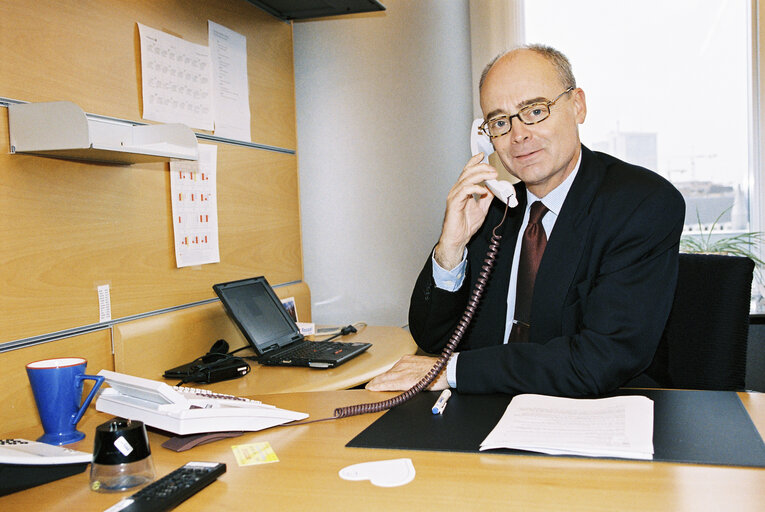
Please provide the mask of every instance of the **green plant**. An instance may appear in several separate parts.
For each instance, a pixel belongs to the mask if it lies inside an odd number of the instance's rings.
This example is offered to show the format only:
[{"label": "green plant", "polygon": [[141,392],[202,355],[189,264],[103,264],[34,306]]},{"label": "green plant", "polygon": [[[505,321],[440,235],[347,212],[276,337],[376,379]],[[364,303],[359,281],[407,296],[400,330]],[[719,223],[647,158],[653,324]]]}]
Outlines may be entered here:
[{"label": "green plant", "polygon": [[699,214],[697,209],[697,218],[699,226],[699,235],[682,235],[680,242],[680,251],[688,253],[702,253],[723,254],[748,257],[755,262],[755,277],[758,283],[762,283],[761,270],[765,263],[760,256],[759,246],[765,241],[765,232],[748,232],[727,236],[715,236],[715,227],[726,212],[732,208],[732,206],[722,212],[715,220],[706,233],[703,229]]}]

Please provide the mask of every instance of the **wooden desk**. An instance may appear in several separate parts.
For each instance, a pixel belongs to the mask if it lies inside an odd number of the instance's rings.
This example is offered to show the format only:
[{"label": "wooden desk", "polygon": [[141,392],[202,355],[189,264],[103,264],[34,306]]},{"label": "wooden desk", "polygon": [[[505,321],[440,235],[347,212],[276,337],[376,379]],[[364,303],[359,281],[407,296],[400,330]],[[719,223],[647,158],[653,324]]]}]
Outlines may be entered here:
[{"label": "wooden desk", "polygon": [[[204,385],[190,383],[186,386],[203,388],[216,392],[244,396],[259,394],[288,393],[314,391],[330,391],[348,389],[367,382],[375,376],[386,371],[405,354],[415,354],[417,347],[409,332],[401,328],[385,326],[367,326],[358,333],[341,337],[341,341],[346,342],[358,341],[372,343],[372,347],[360,355],[336,368],[324,369],[266,366],[250,361],[251,372],[243,378]],[[168,384],[176,384],[178,380],[167,380]],[[252,353],[244,351],[240,354]]]},{"label": "wooden desk", "polygon": [[[178,454],[160,447],[166,436],[150,432],[153,458],[158,475],[162,475],[191,460],[221,461],[227,464],[227,474],[180,506],[177,511],[237,510],[353,510],[376,511],[408,510],[599,511],[685,511],[724,510],[747,511],[762,510],[765,499],[765,469],[758,469],[637,461],[622,461],[509,455],[346,448],[346,443],[379,417],[381,413],[299,426],[275,428],[205,445]],[[0,498],[0,510],[10,511],[44,510],[48,511],[103,510],[133,492],[105,495],[88,490],[88,472]],[[332,392],[284,394],[258,397],[264,401],[284,408],[308,412],[315,419],[331,416],[334,407],[387,398],[392,394],[352,390]],[[337,471],[354,463],[410,457],[418,475],[405,487],[377,488],[367,481],[353,482],[340,479]],[[268,441],[280,462],[238,468],[230,445]],[[739,394],[761,434],[765,431],[765,394]],[[94,427],[110,417],[91,410],[80,425],[88,437],[71,447],[91,452]],[[11,433],[17,437],[34,438],[40,429]]]}]

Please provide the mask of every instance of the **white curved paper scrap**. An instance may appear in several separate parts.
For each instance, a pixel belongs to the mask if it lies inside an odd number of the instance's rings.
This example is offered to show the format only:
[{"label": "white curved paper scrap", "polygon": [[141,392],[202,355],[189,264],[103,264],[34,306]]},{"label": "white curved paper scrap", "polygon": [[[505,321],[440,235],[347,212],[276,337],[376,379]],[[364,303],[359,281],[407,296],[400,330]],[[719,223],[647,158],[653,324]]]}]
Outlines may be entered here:
[{"label": "white curved paper scrap", "polygon": [[339,475],[342,479],[353,481],[370,480],[372,484],[382,487],[392,487],[404,485],[412,481],[415,476],[415,469],[412,463],[411,459],[405,458],[399,459],[377,461],[355,464],[344,468],[339,471]]}]

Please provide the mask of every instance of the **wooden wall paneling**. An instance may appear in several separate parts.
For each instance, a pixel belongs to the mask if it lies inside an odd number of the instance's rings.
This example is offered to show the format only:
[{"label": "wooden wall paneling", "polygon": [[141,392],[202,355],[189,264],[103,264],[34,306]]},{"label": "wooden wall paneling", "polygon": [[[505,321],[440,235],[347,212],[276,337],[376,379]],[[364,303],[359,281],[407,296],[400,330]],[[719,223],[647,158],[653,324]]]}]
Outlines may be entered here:
[{"label": "wooden wall paneling", "polygon": [[[0,123],[0,207],[5,214],[0,215],[0,263],[4,269],[0,277],[0,342],[14,340],[99,323],[97,285],[110,284],[112,317],[116,319],[213,298],[213,283],[264,274],[273,285],[302,280],[302,269],[296,156],[225,144],[219,144],[217,186],[221,263],[176,269],[173,244],[168,164],[139,164],[128,166],[107,166],[8,153],[7,121]],[[0,109],[0,114],[7,116],[7,109]]]},{"label": "wooden wall paneling", "polygon": [[[273,285],[303,280],[296,155],[222,143],[218,143],[218,205],[221,263],[181,269],[175,267],[167,164],[105,165],[9,154],[7,109],[0,108],[0,257],[0,343],[42,335],[98,323],[97,285],[110,284],[112,318],[118,319],[212,298],[213,283],[264,274]],[[140,121],[140,52],[136,21],[196,43],[207,44],[208,18],[246,36],[253,140],[264,144],[295,149],[292,27],[241,0],[196,0],[72,2],[6,0],[0,20],[0,96],[25,101],[72,100],[87,112]]]},{"label": "wooden wall paneling", "polygon": [[293,155],[228,146],[224,146],[218,150],[219,166],[218,179],[218,215],[221,228],[220,236],[221,258],[232,271],[218,274],[217,282],[264,274],[272,285],[303,280],[297,164],[297,157]]},{"label": "wooden wall paneling", "polygon": [[155,380],[162,380],[162,375],[165,370],[187,363],[208,352],[213,343],[218,339],[225,339],[232,349],[246,345],[246,341],[236,326],[228,319],[221,302],[210,303],[152,316],[114,325],[115,371]]},{"label": "wooden wall paneling", "polygon": [[208,45],[208,19],[246,36],[247,40],[252,140],[258,143],[290,149],[296,149],[294,82],[292,46],[292,26],[265,13],[245,0],[167,0],[160,2],[152,0],[103,0],[96,2],[61,2],[57,0],[39,0],[33,3],[22,0],[5,0],[0,18],[0,47],[4,51],[0,63],[0,96],[25,101],[73,101],[87,112],[137,121],[141,120],[140,50],[137,22],[164,31],[193,43]]},{"label": "wooden wall paneling", "polygon": [[[111,348],[110,329],[105,329],[78,336],[32,346],[0,354],[0,374],[3,380],[3,400],[0,409],[0,427],[5,431],[40,426],[39,435],[43,434],[33,395],[25,369],[25,365],[30,362],[49,358],[64,357],[84,357],[87,361],[86,374],[95,375],[102,369],[114,370]],[[85,381],[84,388],[87,393],[92,387],[92,381]],[[86,411],[86,416],[95,412],[92,406]]]}]

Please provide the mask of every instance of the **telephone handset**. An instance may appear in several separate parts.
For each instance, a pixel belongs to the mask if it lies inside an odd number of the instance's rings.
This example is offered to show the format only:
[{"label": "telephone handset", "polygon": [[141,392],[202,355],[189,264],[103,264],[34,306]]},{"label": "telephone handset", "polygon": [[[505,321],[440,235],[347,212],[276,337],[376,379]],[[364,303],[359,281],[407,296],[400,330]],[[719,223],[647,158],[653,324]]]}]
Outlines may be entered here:
[{"label": "telephone handset", "polygon": [[[471,129],[470,138],[471,154],[475,155],[482,151],[484,155],[483,163],[489,163],[489,156],[495,151],[488,135],[479,132],[479,127],[483,123],[483,119],[479,118],[474,120]],[[489,190],[503,203],[511,207],[517,206],[518,202],[513,184],[505,179],[487,180],[484,183]],[[502,171],[507,172],[501,164],[496,166],[499,173]]]},{"label": "telephone handset", "polygon": [[[450,338],[436,362],[427,374],[418,382],[408,390],[392,398],[378,402],[348,406],[335,409],[333,417],[328,419],[337,419],[356,415],[382,411],[399,405],[407,401],[423,390],[434,381],[445,367],[470,324],[479,304],[491,273],[498,253],[501,236],[497,232],[504,222],[508,209],[518,205],[514,187],[508,180],[488,180],[484,183],[494,195],[506,205],[504,215],[498,225],[494,227],[488,250],[465,309]],[[482,122],[480,118],[473,122],[471,130],[471,149],[473,155],[483,151],[487,162],[490,154],[495,152],[488,136],[479,134],[478,128]],[[510,177],[505,168],[500,164],[501,169],[497,169],[500,173],[504,171]]]}]

